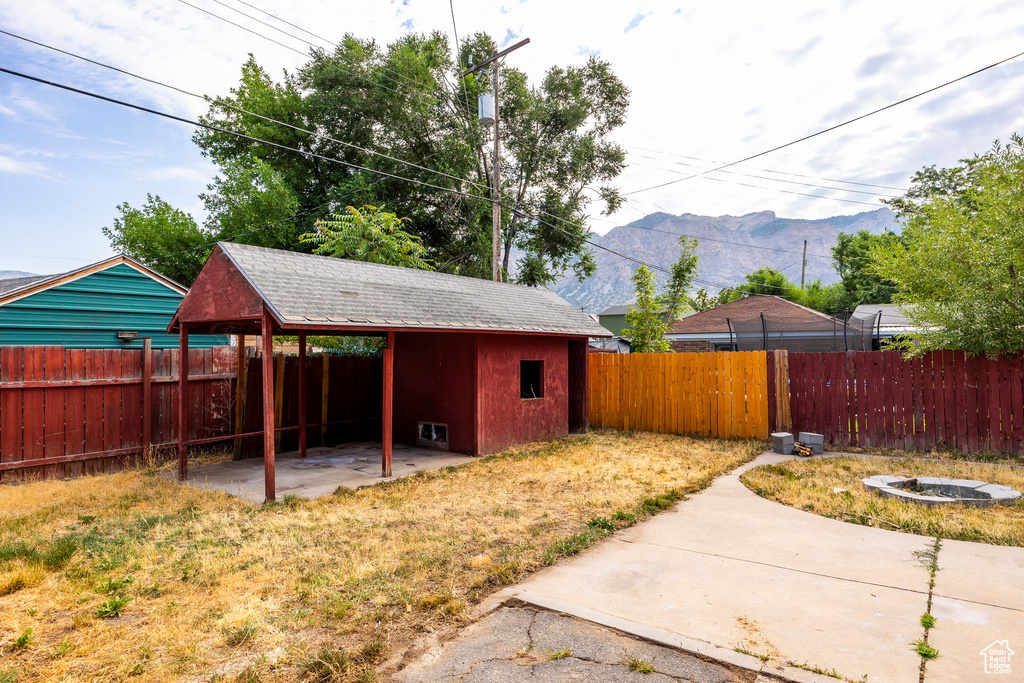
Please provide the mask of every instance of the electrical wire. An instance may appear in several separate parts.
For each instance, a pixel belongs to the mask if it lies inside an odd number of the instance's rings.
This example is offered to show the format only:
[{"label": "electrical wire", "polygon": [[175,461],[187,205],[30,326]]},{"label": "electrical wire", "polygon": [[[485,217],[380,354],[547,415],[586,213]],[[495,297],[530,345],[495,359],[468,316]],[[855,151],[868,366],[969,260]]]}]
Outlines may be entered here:
[{"label": "electrical wire", "polygon": [[[813,183],[775,178],[754,174],[726,170],[718,172],[723,174],[734,175],[794,185],[866,195],[874,197],[888,197],[893,198],[901,196],[893,194],[852,189],[832,186],[820,185]],[[632,153],[632,156],[650,160],[696,168],[702,168],[695,164],[677,161],[670,161],[640,154]],[[681,175],[687,175],[684,172],[650,165],[635,163],[631,165],[639,166]]]},{"label": "electrical wire", "polygon": [[[760,168],[762,169],[753,169],[763,172],[798,177],[828,182],[833,182],[882,189],[894,190],[903,193],[910,191],[906,188],[839,179],[811,176],[810,175]],[[633,149],[658,154],[692,160],[714,165],[723,164],[724,162],[692,156],[635,146],[624,146],[628,149]]]},{"label": "electrical wire", "polygon": [[0,33],[59,53],[104,68],[205,101],[220,107],[225,108],[294,130],[360,151],[366,154],[383,158],[440,176],[486,189],[488,185],[442,172],[377,151],[368,149],[330,136],[270,117],[157,80],[150,78],[92,59],[1,29]]},{"label": "electrical wire", "polygon": [[827,133],[900,105],[981,73],[1023,56],[1024,52],[1020,52],[1004,59],[923,91],[850,119],[794,140],[726,164],[679,179],[623,193],[626,196],[664,187],[743,163],[769,154]]}]

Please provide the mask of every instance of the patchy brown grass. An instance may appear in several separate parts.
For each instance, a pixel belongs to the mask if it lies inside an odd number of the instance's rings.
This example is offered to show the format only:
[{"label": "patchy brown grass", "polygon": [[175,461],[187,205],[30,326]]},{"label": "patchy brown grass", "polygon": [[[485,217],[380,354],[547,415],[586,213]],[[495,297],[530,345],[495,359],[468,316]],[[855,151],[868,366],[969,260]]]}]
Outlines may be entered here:
[{"label": "patchy brown grass", "polygon": [[964,462],[953,458],[943,460],[837,457],[822,459],[795,461],[755,468],[741,476],[741,480],[755,493],[787,505],[825,516],[849,522],[921,535],[1001,545],[1024,546],[1024,503],[980,509],[957,505],[939,508],[926,508],[893,499],[886,499],[863,490],[862,479],[881,474],[910,477],[929,476],[980,480],[1008,486],[1024,492],[1024,468]]},{"label": "patchy brown grass", "polygon": [[[310,680],[373,680],[373,667],[416,635],[465,623],[467,607],[539,567],[579,551],[614,530],[664,508],[762,451],[763,443],[691,439],[667,435],[605,431],[524,447],[459,466],[310,501],[290,499],[280,504],[257,507],[227,495],[181,486],[141,470],[64,482],[48,481],[0,488],[0,673],[18,681],[133,680],[259,681]],[[31,627],[31,646],[14,650],[9,645]]]}]

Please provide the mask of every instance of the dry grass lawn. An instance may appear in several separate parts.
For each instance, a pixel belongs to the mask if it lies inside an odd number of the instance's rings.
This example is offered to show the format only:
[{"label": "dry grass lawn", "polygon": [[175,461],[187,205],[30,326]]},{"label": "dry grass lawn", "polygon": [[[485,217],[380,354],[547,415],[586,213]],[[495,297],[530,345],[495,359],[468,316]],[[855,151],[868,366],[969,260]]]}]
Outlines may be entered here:
[{"label": "dry grass lawn", "polygon": [[974,508],[958,505],[940,508],[926,508],[864,492],[861,479],[880,474],[911,477],[926,476],[971,479],[1009,486],[1024,492],[1024,468],[1001,465],[981,464],[951,460],[936,461],[911,458],[886,459],[879,458],[836,457],[826,459],[791,461],[783,464],[758,467],[741,476],[741,480],[754,492],[787,505],[844,521],[922,535],[999,545],[1024,546],[1024,502],[989,508]]},{"label": "dry grass lawn", "polygon": [[378,664],[421,634],[464,624],[468,606],[539,567],[577,552],[615,530],[666,507],[764,450],[764,443],[693,439],[668,435],[603,431],[550,443],[527,446],[461,466],[310,501],[294,500],[258,507],[220,493],[180,486],[146,471],[0,487],[0,681],[165,680],[214,681],[375,680]]}]

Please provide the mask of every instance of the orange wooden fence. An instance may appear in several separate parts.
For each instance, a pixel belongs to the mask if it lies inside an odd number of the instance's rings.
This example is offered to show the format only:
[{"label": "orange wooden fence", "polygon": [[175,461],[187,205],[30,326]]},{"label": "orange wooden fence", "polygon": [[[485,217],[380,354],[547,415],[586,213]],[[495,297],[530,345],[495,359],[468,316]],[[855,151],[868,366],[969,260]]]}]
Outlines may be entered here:
[{"label": "orange wooden fence", "polygon": [[769,438],[767,363],[766,353],[761,351],[748,352],[624,354],[590,354],[589,398],[591,426],[727,438]]}]

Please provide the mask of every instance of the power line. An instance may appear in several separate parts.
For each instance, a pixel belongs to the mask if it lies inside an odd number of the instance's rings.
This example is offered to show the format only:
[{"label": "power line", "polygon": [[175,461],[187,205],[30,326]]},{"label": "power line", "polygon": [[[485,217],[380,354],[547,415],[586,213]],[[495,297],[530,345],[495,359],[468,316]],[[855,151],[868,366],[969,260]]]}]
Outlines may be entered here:
[{"label": "power line", "polygon": [[[157,110],[30,75],[0,66],[0,72],[27,80],[151,114],[190,125],[207,129],[329,162],[430,188],[467,198],[474,198],[487,201],[487,199],[464,191],[443,187],[378,170],[360,166],[352,163],[257,138]],[[634,262],[647,265],[654,270],[670,274],[668,269],[653,264],[649,264],[584,238],[584,242]],[[536,217],[526,216],[533,220],[571,236],[576,236],[565,229]],[[732,289],[724,285],[694,279],[699,282],[706,282],[712,286]],[[568,222],[577,227],[585,229],[582,225]]]},{"label": "power line", "polygon": [[[842,192],[860,194],[876,197],[890,197],[894,198],[901,196],[887,193],[865,191],[798,181],[775,178],[754,174],[726,170],[719,173],[748,177],[780,183],[831,190]],[[691,167],[701,168],[695,164],[677,161],[670,161],[640,154],[632,154],[638,157],[655,161]],[[642,164],[633,164],[648,168],[685,175],[684,172]]]},{"label": "power line", "polygon": [[231,20],[216,14],[206,9],[190,3],[185,0],[177,0],[181,3],[215,18],[225,22],[278,45],[292,51],[305,57],[309,57],[309,55],[293,47],[271,38]]},{"label": "power line", "polygon": [[[812,176],[809,175],[761,168],[762,169],[753,169],[763,172],[805,178],[809,179],[883,189],[895,190],[904,193],[908,191],[908,188],[890,186],[831,178]],[[692,156],[656,150],[635,146],[631,146],[626,149],[634,149],[652,153],[698,161],[714,165],[725,163],[720,161],[706,159],[699,157]]]},{"label": "power line", "polygon": [[380,157],[424,171],[486,189],[486,185],[469,179],[465,179],[398,158],[379,151],[372,150],[311,130],[282,121],[218,100],[160,81],[150,78],[40,42],[5,30],[0,29],[0,33],[104,68],[202,100],[209,103],[270,122],[338,144],[349,147],[370,155]]},{"label": "power line", "polygon": [[679,179],[656,185],[631,191],[623,194],[630,195],[663,187],[677,183],[712,172],[721,170],[780,150],[821,135],[861,120],[938,90],[1023,56],[1024,52],[1020,52],[1004,59],[908,97],[816,132],[772,148],[708,170]]}]

